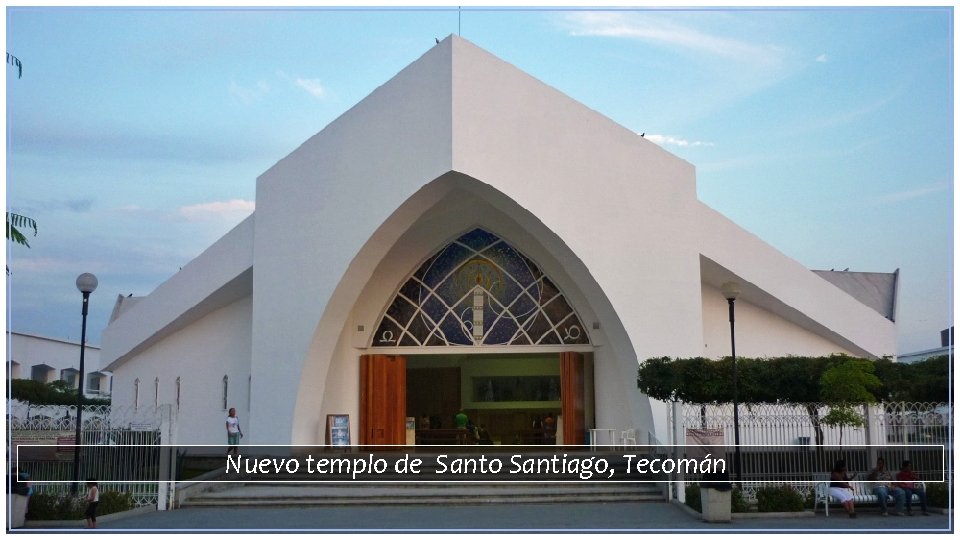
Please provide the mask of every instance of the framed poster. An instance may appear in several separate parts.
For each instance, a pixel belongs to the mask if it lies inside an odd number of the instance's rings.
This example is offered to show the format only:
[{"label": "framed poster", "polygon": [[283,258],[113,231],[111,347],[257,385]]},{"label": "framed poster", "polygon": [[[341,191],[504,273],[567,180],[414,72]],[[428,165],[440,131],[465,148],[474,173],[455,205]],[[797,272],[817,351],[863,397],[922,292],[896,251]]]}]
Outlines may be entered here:
[{"label": "framed poster", "polygon": [[349,415],[343,414],[328,414],[326,425],[326,445],[336,447],[350,447],[350,428]]}]

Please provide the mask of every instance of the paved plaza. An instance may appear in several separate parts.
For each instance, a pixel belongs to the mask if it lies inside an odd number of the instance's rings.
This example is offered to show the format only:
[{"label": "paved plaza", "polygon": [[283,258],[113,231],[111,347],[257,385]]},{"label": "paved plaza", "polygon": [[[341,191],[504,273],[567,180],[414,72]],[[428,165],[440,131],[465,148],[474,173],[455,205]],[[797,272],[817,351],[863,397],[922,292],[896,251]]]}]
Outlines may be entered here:
[{"label": "paved plaza", "polygon": [[699,517],[672,503],[578,503],[569,504],[354,506],[246,508],[190,508],[164,512],[153,512],[101,524],[101,530],[182,532],[195,531],[245,531],[388,532],[440,531],[511,532],[642,532],[646,531],[703,532],[712,531],[720,533],[778,531],[794,533],[839,531],[846,532],[951,532],[953,527],[952,515],[935,514],[928,516],[881,517],[875,509],[865,509],[853,520],[840,511],[826,517],[822,513],[812,517],[735,519],[732,523],[712,524],[702,522]]}]

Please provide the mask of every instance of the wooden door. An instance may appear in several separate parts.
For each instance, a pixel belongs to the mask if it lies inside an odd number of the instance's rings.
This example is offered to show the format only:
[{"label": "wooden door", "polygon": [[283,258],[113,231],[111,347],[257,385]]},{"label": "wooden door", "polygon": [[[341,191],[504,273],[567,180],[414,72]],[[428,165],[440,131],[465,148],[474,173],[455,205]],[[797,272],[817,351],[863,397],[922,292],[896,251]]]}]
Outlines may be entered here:
[{"label": "wooden door", "polygon": [[364,445],[388,445],[397,444],[401,445],[406,443],[405,427],[406,407],[406,358],[402,356],[374,355],[362,355],[360,359],[360,407],[359,444]]},{"label": "wooden door", "polygon": [[574,352],[565,352],[560,354],[561,368],[561,403],[563,419],[563,445],[585,445],[585,413],[584,372],[584,355]]}]

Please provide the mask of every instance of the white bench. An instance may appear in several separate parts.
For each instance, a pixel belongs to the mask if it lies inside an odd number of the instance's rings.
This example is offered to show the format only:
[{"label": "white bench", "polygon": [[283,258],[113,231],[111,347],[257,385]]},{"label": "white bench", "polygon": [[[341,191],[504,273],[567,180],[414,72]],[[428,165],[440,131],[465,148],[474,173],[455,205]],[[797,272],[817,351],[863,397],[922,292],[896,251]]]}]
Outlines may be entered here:
[{"label": "white bench", "polygon": [[[853,499],[855,504],[872,503],[879,504],[878,498],[873,492],[873,488],[874,482],[867,481],[849,482],[853,489]],[[825,515],[829,517],[829,504],[832,502],[839,503],[838,500],[829,495],[829,481],[818,481],[815,485],[815,495],[814,514],[822,501],[825,511]],[[914,492],[912,496],[912,502],[920,503],[918,495]],[[923,482],[915,482],[915,484],[920,490],[924,490],[925,486]],[[895,504],[892,494],[887,497],[888,501],[888,505]]]}]

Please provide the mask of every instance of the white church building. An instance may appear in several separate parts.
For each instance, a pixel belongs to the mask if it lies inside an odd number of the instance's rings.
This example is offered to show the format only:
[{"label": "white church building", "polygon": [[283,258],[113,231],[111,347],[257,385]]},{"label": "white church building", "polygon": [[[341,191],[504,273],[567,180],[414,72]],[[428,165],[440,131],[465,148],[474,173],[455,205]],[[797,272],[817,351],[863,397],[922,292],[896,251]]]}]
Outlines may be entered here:
[{"label": "white church building", "polygon": [[247,444],[324,445],[327,414],[349,415],[352,444],[405,443],[405,419],[429,417],[441,428],[453,427],[453,416],[461,410],[503,444],[515,443],[532,420],[550,413],[559,418],[558,441],[581,444],[590,428],[638,429],[668,440],[666,407],[637,390],[637,365],[654,356],[719,358],[730,353],[729,307],[720,287],[731,281],[741,289],[735,304],[738,356],[847,354],[865,358],[895,355],[895,274],[886,274],[879,287],[859,294],[856,272],[831,277],[853,283],[844,289],[798,263],[697,200],[695,166],[463,39],[451,35],[258,177],[255,212],[146,297],[121,299],[102,337],[101,366],[112,372],[114,405],[174,405],[178,444],[223,444],[226,409],[237,407]]}]

